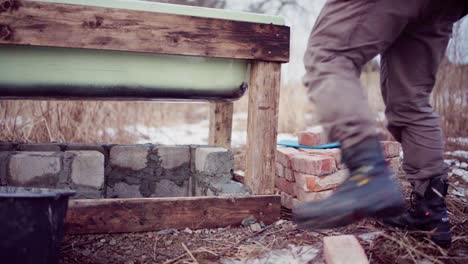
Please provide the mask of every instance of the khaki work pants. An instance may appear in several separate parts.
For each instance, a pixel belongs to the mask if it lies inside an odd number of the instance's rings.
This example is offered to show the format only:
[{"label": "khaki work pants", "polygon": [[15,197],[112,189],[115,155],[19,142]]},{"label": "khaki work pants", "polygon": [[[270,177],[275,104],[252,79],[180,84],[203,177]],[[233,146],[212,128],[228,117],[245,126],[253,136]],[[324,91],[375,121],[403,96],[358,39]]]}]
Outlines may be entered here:
[{"label": "khaki work pants", "polygon": [[330,140],[341,142],[344,147],[349,147],[368,137],[378,135],[374,117],[371,113],[359,78],[363,65],[377,55],[381,53],[381,88],[386,108],[385,112],[388,122],[388,129],[402,145],[404,155],[403,168],[417,193],[423,195],[428,186],[430,179],[436,177],[446,178],[448,169],[443,159],[444,144],[438,116],[434,113],[429,98],[434,85],[437,69],[446,49],[454,23],[461,18],[465,0],[328,0],[320,14],[310,36],[304,60],[307,73],[304,78],[304,82],[309,92],[310,99],[316,104],[320,120],[329,136]]}]

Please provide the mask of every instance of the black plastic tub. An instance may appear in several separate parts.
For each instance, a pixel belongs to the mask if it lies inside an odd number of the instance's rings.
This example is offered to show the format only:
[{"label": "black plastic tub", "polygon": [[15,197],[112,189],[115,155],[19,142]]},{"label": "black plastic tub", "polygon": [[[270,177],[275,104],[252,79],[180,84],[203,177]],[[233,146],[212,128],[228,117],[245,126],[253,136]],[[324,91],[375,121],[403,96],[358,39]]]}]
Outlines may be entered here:
[{"label": "black plastic tub", "polygon": [[58,263],[59,259],[61,242],[63,238],[63,232],[64,220],[68,204],[68,198],[76,193],[70,190],[14,187],[4,186],[0,188],[0,263]]}]

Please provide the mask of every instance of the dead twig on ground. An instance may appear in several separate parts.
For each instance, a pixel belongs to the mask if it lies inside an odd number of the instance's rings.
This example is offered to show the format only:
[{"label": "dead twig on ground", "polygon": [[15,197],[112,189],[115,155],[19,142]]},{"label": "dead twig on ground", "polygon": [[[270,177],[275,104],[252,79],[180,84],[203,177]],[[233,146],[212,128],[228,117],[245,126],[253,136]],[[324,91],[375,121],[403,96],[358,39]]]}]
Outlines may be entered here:
[{"label": "dead twig on ground", "polygon": [[199,263],[192,253],[187,247],[184,243],[181,243],[183,248],[196,264],[200,264]]}]

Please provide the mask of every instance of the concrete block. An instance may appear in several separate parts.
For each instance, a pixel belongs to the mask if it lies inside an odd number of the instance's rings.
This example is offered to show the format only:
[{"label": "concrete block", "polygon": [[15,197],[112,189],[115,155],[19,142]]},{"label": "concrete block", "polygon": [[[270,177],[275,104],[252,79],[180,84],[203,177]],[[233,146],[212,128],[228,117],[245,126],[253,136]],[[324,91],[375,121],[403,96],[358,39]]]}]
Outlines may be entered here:
[{"label": "concrete block", "polygon": [[13,142],[0,142],[0,152],[3,151],[11,151],[15,150],[15,149],[18,144],[19,143]]},{"label": "concrete block", "polygon": [[61,146],[60,144],[52,143],[29,143],[25,144],[20,144],[17,146],[17,150],[20,151],[27,151],[42,152],[49,151],[53,152],[57,152],[61,151]]},{"label": "concrete block", "polygon": [[279,177],[275,177],[275,187],[282,191],[283,192],[290,194],[294,194],[294,182],[291,182],[287,180],[284,178]]},{"label": "concrete block", "polygon": [[190,196],[190,194],[189,181],[185,181],[181,186],[169,180],[164,179],[156,183],[156,187],[154,192],[155,193],[150,196],[155,197],[185,197]]},{"label": "concrete block", "polygon": [[104,155],[97,151],[67,151],[66,153],[74,155],[72,165],[71,178],[74,184],[86,186],[91,187],[98,189],[102,188],[104,181]]},{"label": "concrete block", "polygon": [[157,153],[161,160],[161,166],[165,169],[173,169],[181,166],[185,164],[188,165],[190,164],[190,147],[186,146],[158,146],[157,149]]},{"label": "concrete block", "polygon": [[330,196],[333,192],[333,190],[330,190],[318,192],[307,192],[295,185],[294,188],[294,193],[299,201],[303,201],[303,202],[320,200],[324,199]]},{"label": "concrete block", "polygon": [[296,155],[291,158],[292,164],[292,168],[294,171],[312,175],[316,175],[320,176],[332,173],[336,171],[336,167],[335,160],[327,156],[315,155],[299,154],[301,155]]},{"label": "concrete block", "polygon": [[364,250],[355,236],[351,235],[344,235],[340,236],[331,236],[323,238],[324,248],[324,253],[325,259],[327,264],[368,264],[369,262]]},{"label": "concrete block", "polygon": [[110,150],[110,161],[111,165],[134,170],[139,170],[144,169],[147,165],[147,158],[150,147],[149,145],[120,145],[116,146],[112,146]]},{"label": "concrete block", "polygon": [[61,159],[64,153],[58,152],[18,152],[10,157],[9,166],[9,175],[8,184],[27,185],[34,183],[39,183],[41,186],[54,185],[51,183],[59,180],[57,174],[61,172],[62,168]]},{"label": "concrete block", "polygon": [[65,147],[65,151],[97,151],[103,154],[106,159],[109,155],[109,153],[106,149],[104,145],[96,144],[88,144],[74,143],[70,143],[72,144],[67,144]]},{"label": "concrete block", "polygon": [[9,160],[11,155],[11,152],[7,151],[0,151],[0,186],[5,185],[7,185],[8,167]]},{"label": "concrete block", "polygon": [[340,170],[331,174],[323,176],[319,176],[311,175],[300,173],[296,173],[296,180],[295,184],[301,189],[307,192],[316,192],[328,190],[336,188],[338,186],[348,178],[349,172],[348,170]]},{"label": "concrete block", "polygon": [[[251,192],[247,186],[241,183],[231,180],[227,180],[224,182],[215,182],[211,183],[209,189],[207,189],[212,191],[212,193],[216,194],[219,196],[240,195],[246,195],[251,194]],[[209,195],[209,193],[206,194]]]},{"label": "concrete block", "polygon": [[201,148],[197,148],[195,152],[195,168],[197,172],[201,172],[208,175],[216,175],[218,176],[223,175],[230,174],[233,167],[233,157],[231,152],[223,148],[207,147],[203,147]]},{"label": "concrete block", "polygon": [[113,187],[108,186],[107,189],[107,198],[139,198],[143,197],[139,189],[139,185],[130,185],[126,183],[122,182],[118,182],[120,183],[116,183]]}]

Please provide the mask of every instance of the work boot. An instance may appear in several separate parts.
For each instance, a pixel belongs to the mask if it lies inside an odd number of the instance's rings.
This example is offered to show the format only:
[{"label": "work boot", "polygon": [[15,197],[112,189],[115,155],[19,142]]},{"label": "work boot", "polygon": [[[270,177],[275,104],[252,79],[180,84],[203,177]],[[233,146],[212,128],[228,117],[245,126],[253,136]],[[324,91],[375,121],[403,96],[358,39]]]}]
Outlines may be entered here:
[{"label": "work boot", "polygon": [[342,159],[350,172],[350,176],[329,198],[319,201],[309,202],[294,209],[295,219],[300,227],[313,230],[334,228],[344,226],[368,217],[387,217],[399,215],[404,211],[404,201],[398,185],[394,180],[391,172],[388,168],[384,159],[380,143],[377,138],[372,137],[348,148],[342,149]]},{"label": "work boot", "polygon": [[410,202],[411,200],[411,206],[405,213],[399,216],[391,218],[387,218],[383,220],[384,224],[396,227],[414,230],[432,231],[431,238],[433,242],[442,247],[449,248],[451,243],[451,234],[447,208],[445,201],[445,197],[447,193],[448,184],[439,178],[436,178],[431,180],[428,188],[423,196],[422,196],[412,191]]}]

